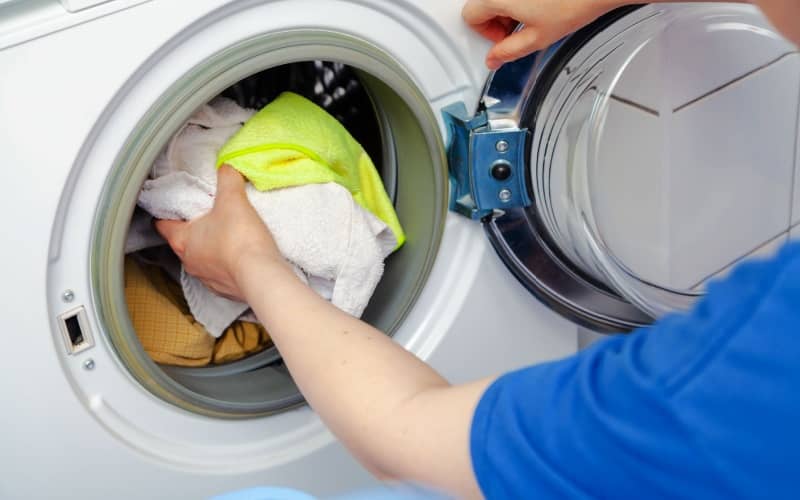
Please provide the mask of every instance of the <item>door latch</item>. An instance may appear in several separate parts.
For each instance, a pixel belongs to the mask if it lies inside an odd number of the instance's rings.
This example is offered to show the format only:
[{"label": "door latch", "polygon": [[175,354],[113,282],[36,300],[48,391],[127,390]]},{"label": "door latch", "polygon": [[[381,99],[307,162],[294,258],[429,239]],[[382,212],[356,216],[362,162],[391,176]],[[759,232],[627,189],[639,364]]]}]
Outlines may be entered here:
[{"label": "door latch", "polygon": [[459,102],[443,108],[444,119],[449,131],[449,140],[447,152],[451,184],[451,195],[450,209],[476,221],[505,209],[529,206],[531,202],[528,189],[525,169],[526,149],[528,144],[529,130],[517,128],[492,130],[485,111],[480,112],[474,116],[469,115],[464,104]]}]

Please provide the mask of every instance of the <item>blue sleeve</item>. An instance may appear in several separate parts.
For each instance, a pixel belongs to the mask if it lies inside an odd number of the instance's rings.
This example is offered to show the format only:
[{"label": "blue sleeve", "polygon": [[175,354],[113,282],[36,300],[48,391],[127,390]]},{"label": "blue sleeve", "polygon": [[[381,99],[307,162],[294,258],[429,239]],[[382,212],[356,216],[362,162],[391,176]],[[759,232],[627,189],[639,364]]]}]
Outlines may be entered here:
[{"label": "blue sleeve", "polygon": [[730,278],[710,285],[708,294],[689,314],[669,316],[651,327],[626,336],[611,337],[570,358],[517,371],[499,378],[483,395],[473,417],[470,448],[475,475],[486,498],[643,498],[722,498],[764,496],[766,484],[771,498],[795,494],[795,468],[800,461],[800,397],[796,388],[800,378],[800,246],[791,245],[771,260],[742,265]]}]

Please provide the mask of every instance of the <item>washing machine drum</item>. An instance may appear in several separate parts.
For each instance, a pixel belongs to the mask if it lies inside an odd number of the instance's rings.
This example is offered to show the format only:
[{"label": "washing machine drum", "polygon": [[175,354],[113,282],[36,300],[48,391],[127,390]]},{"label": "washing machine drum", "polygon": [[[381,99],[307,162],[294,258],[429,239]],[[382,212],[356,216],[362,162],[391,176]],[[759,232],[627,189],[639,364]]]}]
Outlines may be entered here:
[{"label": "washing machine drum", "polygon": [[635,328],[669,312],[688,308],[704,292],[708,281],[720,277],[745,257],[768,254],[792,237],[792,229],[800,220],[798,188],[798,95],[800,91],[800,56],[753,7],[728,4],[638,6],[616,11],[551,47],[500,69],[488,83],[478,114],[471,116],[455,106],[446,111],[452,136],[448,157],[455,186],[452,209],[483,221],[490,240],[513,274],[540,299],[572,320],[597,330],[613,331]]},{"label": "washing machine drum", "polygon": [[[197,107],[221,95],[244,107],[261,108],[284,91],[293,91],[314,101],[338,120],[369,153],[402,222],[410,242],[386,260],[383,275],[362,318],[391,336],[400,327],[420,294],[437,255],[447,211],[447,184],[442,143],[435,118],[422,99],[405,100],[402,95],[415,95],[409,80],[394,77],[393,68],[370,53],[348,47],[349,39],[332,35],[316,45],[308,43],[313,34],[298,33],[274,37],[266,34],[239,47],[234,58],[222,50],[174,82],[136,124],[115,162],[103,187],[92,231],[92,290],[98,322],[121,364],[144,388],[161,399],[189,412],[216,418],[250,418],[282,412],[305,402],[275,347],[258,338],[259,346],[236,336],[235,356],[222,359],[184,355],[183,341],[173,341],[176,329],[170,316],[151,306],[152,297],[137,300],[143,310],[152,311],[139,324],[147,324],[146,333],[137,330],[123,295],[129,282],[139,279],[126,274],[123,253],[126,231],[137,220],[136,198],[158,155]],[[60,325],[69,355],[92,347],[83,305],[60,317]],[[163,245],[130,258],[135,262],[147,264],[174,258]],[[339,44],[330,61],[315,59],[330,43]],[[181,301],[154,284],[164,299],[173,303]],[[149,280],[154,266],[138,274]],[[150,338],[151,351],[146,351],[141,339]],[[287,46],[293,51],[291,57],[280,51]],[[374,73],[357,67],[375,65]],[[159,283],[160,270],[156,267],[154,283]]]}]

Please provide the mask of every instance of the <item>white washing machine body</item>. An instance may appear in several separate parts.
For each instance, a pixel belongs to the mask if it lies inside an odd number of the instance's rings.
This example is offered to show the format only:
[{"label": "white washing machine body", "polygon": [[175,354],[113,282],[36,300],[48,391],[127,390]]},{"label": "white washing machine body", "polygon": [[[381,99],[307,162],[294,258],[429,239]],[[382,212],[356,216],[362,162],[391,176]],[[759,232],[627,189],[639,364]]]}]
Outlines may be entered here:
[{"label": "white washing machine body", "polygon": [[[11,2],[19,16],[0,21],[0,110],[5,124],[0,138],[5,164],[0,212],[6,236],[2,267],[6,285],[0,293],[6,344],[0,387],[5,409],[0,415],[0,498],[200,498],[239,488],[258,485],[289,486],[324,495],[362,487],[374,482],[306,405],[262,418],[226,419],[200,415],[173,406],[145,390],[122,363],[101,322],[92,278],[93,222],[102,215],[104,186],[132,131],[165,91],[195,66],[220,51],[266,33],[288,32],[344,35],[385,53],[417,89],[440,126],[435,141],[445,141],[440,109],[459,100],[475,107],[486,77],[482,62],[486,46],[461,23],[459,2],[353,0],[195,1],[190,2],[114,0],[93,5],[89,2]],[[577,327],[538,303],[498,260],[479,223],[448,213],[436,259],[415,303],[393,337],[456,383],[573,353],[577,346]],[[91,347],[69,355],[58,316],[81,307]]]},{"label": "white washing machine body", "polygon": [[[335,61],[354,68],[371,94],[382,134],[396,142],[382,151],[398,168],[384,179],[397,186],[395,204],[410,241],[390,262],[367,317],[456,383],[572,354],[588,340],[578,336],[578,324],[606,331],[635,328],[668,311],[685,308],[703,293],[703,285],[746,256],[766,254],[797,233],[800,226],[799,122],[800,55],[750,6],[721,5],[632,7],[611,13],[555,45],[488,76],[482,65],[487,46],[460,21],[460,2],[357,0],[109,0],[0,1],[0,114],[5,122],[0,140],[5,164],[0,212],[7,236],[2,267],[6,285],[0,293],[7,352],[0,374],[0,394],[7,405],[0,417],[0,498],[195,498],[255,485],[288,486],[324,495],[362,487],[374,481],[299,398],[285,370],[257,371],[211,384],[209,372],[165,375],[136,344],[122,295],[122,247],[139,188],[159,150],[193,110],[239,81],[268,68],[314,60]],[[277,394],[277,408],[252,399],[261,390]],[[239,380],[255,392],[237,391]]]}]

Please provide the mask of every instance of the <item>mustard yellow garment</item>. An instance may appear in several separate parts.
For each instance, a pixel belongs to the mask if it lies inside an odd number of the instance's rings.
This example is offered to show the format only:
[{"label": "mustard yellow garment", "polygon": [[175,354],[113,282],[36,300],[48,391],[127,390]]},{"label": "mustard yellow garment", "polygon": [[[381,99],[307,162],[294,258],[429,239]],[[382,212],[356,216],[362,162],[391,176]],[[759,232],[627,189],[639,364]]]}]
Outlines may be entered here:
[{"label": "mustard yellow garment", "polygon": [[261,325],[243,321],[237,321],[227,328],[221,337],[217,340],[213,350],[212,363],[217,364],[227,363],[241,359],[247,356],[261,351],[272,344],[269,336],[265,329]]},{"label": "mustard yellow garment", "polygon": [[192,317],[178,284],[165,275],[162,270],[154,266],[140,264],[130,257],[125,258],[125,295],[132,324],[145,351],[157,363],[194,367],[231,362],[262,350],[272,344],[266,331],[261,325],[245,322],[237,322],[227,329],[219,339],[215,339]]},{"label": "mustard yellow garment", "polygon": [[312,102],[294,93],[285,92],[252,117],[219,151],[217,166],[228,164],[241,172],[260,192],[302,185],[335,182],[348,189],[357,203],[383,221],[395,235],[400,247],[405,240],[405,235],[378,172],[364,149],[334,117]]}]

